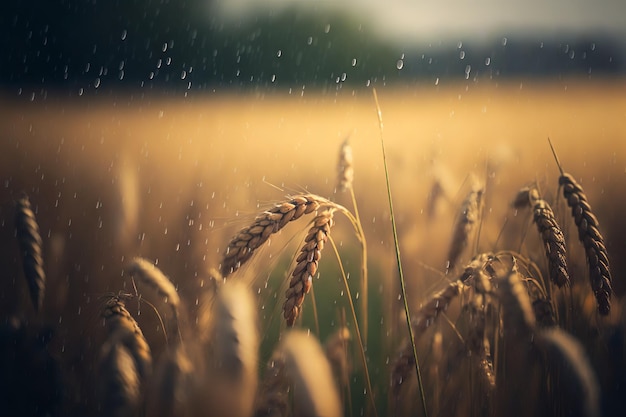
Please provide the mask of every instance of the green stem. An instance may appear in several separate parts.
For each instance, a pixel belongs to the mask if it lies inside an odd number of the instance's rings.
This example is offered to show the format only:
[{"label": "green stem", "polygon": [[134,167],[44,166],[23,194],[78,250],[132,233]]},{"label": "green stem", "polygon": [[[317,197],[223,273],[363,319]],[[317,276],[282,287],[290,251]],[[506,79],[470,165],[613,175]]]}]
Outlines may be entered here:
[{"label": "green stem", "polygon": [[365,352],[363,340],[359,327],[355,309],[346,275],[338,250],[334,241],[330,235],[329,237],[329,242],[331,243],[337,259],[343,280],[347,297],[349,302],[350,309],[358,342],[360,354],[364,372],[370,405],[374,412],[374,416],[378,417],[377,411],[373,396],[373,392]]},{"label": "green stem", "polygon": [[405,311],[406,321],[409,333],[409,337],[412,347],[418,384],[423,407],[424,417],[428,416],[425,399],[425,396],[416,347],[407,298],[406,287],[404,278],[396,224],[393,207],[392,196],[389,177],[387,163],[383,134],[383,125],[382,116],[375,87],[372,91],[376,105],[380,131],[380,138],[382,150],[383,162],[389,206],[395,250],[396,260],[398,269],[401,291]]}]

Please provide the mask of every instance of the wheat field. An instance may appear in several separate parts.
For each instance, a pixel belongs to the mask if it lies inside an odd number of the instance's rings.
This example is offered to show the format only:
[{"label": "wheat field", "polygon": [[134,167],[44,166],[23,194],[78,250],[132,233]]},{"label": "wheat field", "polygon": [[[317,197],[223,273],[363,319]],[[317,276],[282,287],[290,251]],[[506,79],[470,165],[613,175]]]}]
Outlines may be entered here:
[{"label": "wheat field", "polygon": [[[377,87],[378,109],[370,89],[319,92],[211,94],[182,97],[137,92],[65,99],[55,96],[31,102],[0,95],[0,266],[1,364],[0,407],[13,415],[181,415],[432,415],[617,415],[626,403],[626,309],[623,304],[626,236],[626,83],[621,79],[597,80],[563,79]],[[590,283],[589,254],[601,259],[606,251],[610,265],[610,312],[600,310]],[[581,226],[568,205],[548,137],[563,169],[581,186],[592,211]],[[385,161],[393,201],[397,238],[420,371],[418,382],[403,304],[386,183]],[[339,151],[346,140],[351,149],[353,174],[352,193],[338,190]],[[568,251],[561,258],[549,257],[541,235],[561,240],[556,249]],[[550,282],[553,263],[568,267],[569,281]],[[534,201],[512,205],[523,187],[531,187]],[[465,198],[480,188],[479,199],[471,214]],[[453,236],[466,236],[462,246],[451,252]],[[587,226],[596,249],[578,235]],[[247,247],[247,256],[237,257],[238,247]],[[454,229],[465,216],[463,234]]]}]

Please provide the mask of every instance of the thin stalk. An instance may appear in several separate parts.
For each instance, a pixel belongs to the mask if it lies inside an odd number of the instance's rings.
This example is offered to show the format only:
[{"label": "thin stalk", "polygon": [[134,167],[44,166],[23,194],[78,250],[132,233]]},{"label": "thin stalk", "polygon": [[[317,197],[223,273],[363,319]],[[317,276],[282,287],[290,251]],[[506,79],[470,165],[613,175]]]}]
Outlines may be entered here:
[{"label": "thin stalk", "polygon": [[368,339],[368,283],[367,248],[366,241],[360,218],[354,191],[353,187],[350,187],[350,191],[354,212],[355,221],[353,226],[356,228],[359,235],[359,240],[361,244],[361,279],[360,291],[361,305],[361,312],[364,342],[367,347]]},{"label": "thin stalk", "polygon": [[370,401],[370,405],[373,410],[376,417],[378,417],[376,406],[373,397],[373,392],[370,378],[362,335],[360,331],[355,309],[345,271],[337,248],[333,238],[329,235],[329,240],[336,256],[342,277],[353,321],[357,339],[366,382],[367,390],[369,394],[368,397]]},{"label": "thin stalk", "polygon": [[424,390],[415,342],[413,329],[411,324],[411,320],[407,297],[406,288],[401,261],[401,257],[396,224],[393,207],[392,196],[388,170],[383,134],[383,126],[382,115],[375,87],[373,93],[376,106],[380,132],[380,137],[382,152],[387,192],[395,250],[396,260],[397,264],[401,290],[405,312],[407,326],[409,333],[409,337],[412,347],[418,384],[422,403],[424,416],[428,416],[426,405]]}]

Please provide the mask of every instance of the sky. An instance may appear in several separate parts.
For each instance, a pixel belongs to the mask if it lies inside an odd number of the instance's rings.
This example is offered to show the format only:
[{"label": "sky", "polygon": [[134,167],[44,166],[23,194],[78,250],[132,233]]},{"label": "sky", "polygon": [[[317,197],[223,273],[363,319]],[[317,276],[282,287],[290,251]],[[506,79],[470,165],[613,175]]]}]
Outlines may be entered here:
[{"label": "sky", "polygon": [[219,10],[226,16],[238,18],[258,11],[279,10],[283,7],[296,4],[315,8],[319,10],[325,8],[346,10],[351,13],[361,14],[372,20],[375,27],[389,36],[399,38],[437,39],[443,37],[459,35],[485,38],[496,34],[525,31],[529,33],[538,32],[546,33],[563,32],[608,32],[626,35],[626,0],[337,0],[333,1],[293,0],[215,0]]}]

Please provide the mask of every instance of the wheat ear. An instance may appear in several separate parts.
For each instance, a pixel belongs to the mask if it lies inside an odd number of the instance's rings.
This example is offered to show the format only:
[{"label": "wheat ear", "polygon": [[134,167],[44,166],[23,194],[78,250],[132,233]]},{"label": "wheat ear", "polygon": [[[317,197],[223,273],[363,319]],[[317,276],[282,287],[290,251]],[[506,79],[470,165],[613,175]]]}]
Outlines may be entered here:
[{"label": "wheat ear", "polygon": [[309,194],[296,196],[284,202],[278,204],[257,216],[251,225],[241,230],[229,243],[223,258],[221,266],[221,273],[225,278],[241,267],[245,262],[249,260],[257,249],[268,240],[271,235],[276,233],[291,221],[294,221],[306,214],[312,213],[318,209],[321,203],[328,203],[328,201],[320,197]]},{"label": "wheat ear", "polygon": [[297,263],[289,283],[289,287],[285,292],[286,300],[283,306],[283,314],[288,326],[293,326],[297,317],[299,316],[305,296],[310,290],[313,278],[317,273],[319,260],[321,257],[321,253],[329,236],[331,227],[333,226],[333,210],[326,210],[315,217],[304,241],[300,254],[296,260]]},{"label": "wheat ear", "polygon": [[565,239],[562,231],[549,204],[539,196],[539,192],[535,189],[529,190],[529,199],[533,212],[533,218],[543,242],[545,253],[549,263],[549,274],[551,279],[557,286],[561,287],[569,284],[570,280],[567,268]]},{"label": "wheat ear", "polygon": [[132,278],[137,278],[142,282],[151,287],[166,300],[164,301],[169,304],[172,310],[173,317],[172,322],[175,332],[178,333],[178,320],[180,309],[181,300],[176,289],[172,283],[162,271],[151,262],[141,257],[134,257],[126,268]]},{"label": "wheat ear", "polygon": [[120,297],[112,296],[105,302],[101,314],[108,332],[108,336],[107,340],[112,343],[119,343],[123,345],[132,356],[135,362],[138,374],[142,379],[147,377],[151,371],[152,367],[152,358],[150,348],[144,337],[142,332],[137,323],[125,307],[124,303]]},{"label": "wheat ear", "polygon": [[449,249],[448,254],[446,270],[452,270],[455,266],[460,256],[470,240],[470,236],[476,225],[479,219],[482,197],[484,189],[478,186],[473,186],[463,202],[454,227],[452,239]]},{"label": "wheat ear", "polygon": [[599,223],[591,208],[583,189],[570,174],[564,173],[559,177],[559,183],[563,188],[564,195],[570,208],[578,229],[578,236],[585,249],[589,270],[589,279],[597,301],[600,314],[608,316],[611,306],[610,301],[612,292],[611,277],[608,256],[603,237],[599,230]]},{"label": "wheat ear", "polygon": [[136,416],[140,408],[141,400],[141,385],[140,378],[135,361],[131,353],[122,343],[109,342],[102,346],[99,362],[98,382],[99,410],[101,416],[129,417]]},{"label": "wheat ear", "polygon": [[281,345],[281,349],[284,356],[286,373],[293,386],[294,396],[294,415],[305,417],[330,417],[343,415],[341,404],[338,392],[333,379],[331,368],[320,344],[313,336],[303,331],[290,331],[285,337]]},{"label": "wheat ear", "polygon": [[[426,329],[432,325],[438,316],[448,308],[453,299],[457,297],[465,286],[461,281],[457,280],[447,285],[447,287],[435,294],[416,312],[411,324],[416,341],[424,333]],[[406,341],[401,349],[400,353],[394,364],[391,374],[391,381],[392,393],[396,399],[399,397],[401,387],[403,383],[414,368],[415,364],[414,359],[413,345],[410,341]]]},{"label": "wheat ear", "polygon": [[552,143],[548,138],[550,147],[560,172],[559,185],[563,187],[563,193],[578,229],[578,236],[585,249],[589,272],[590,283],[598,304],[599,314],[606,315],[610,313],[611,305],[610,301],[612,293],[611,277],[608,256],[603,237],[599,230],[599,223],[592,210],[582,186],[569,174],[564,172]]},{"label": "wheat ear", "polygon": [[503,324],[510,333],[517,335],[524,336],[529,334],[535,326],[535,317],[528,293],[524,284],[523,279],[518,270],[514,259],[513,267],[506,275],[498,279],[498,294],[503,311]]},{"label": "wheat ear", "polygon": [[24,272],[35,311],[38,312],[41,310],[45,291],[45,274],[43,265],[42,246],[42,240],[40,235],[39,228],[28,197],[24,194],[16,201],[15,223]]},{"label": "wheat ear", "polygon": [[558,373],[549,379],[555,382],[554,390],[563,393],[563,398],[568,398],[564,403],[564,415],[578,415],[588,417],[600,417],[600,390],[596,376],[581,344],[569,334],[557,327],[540,331],[535,338],[537,347],[544,353],[546,362],[549,367]]},{"label": "wheat ear", "polygon": [[346,138],[340,148],[338,163],[338,179],[337,184],[338,191],[343,192],[351,188],[353,184],[354,176],[353,157],[352,148],[349,143],[348,138]]},{"label": "wheat ear", "polygon": [[256,325],[256,303],[249,289],[244,283],[236,281],[229,281],[220,287],[214,305],[214,320],[212,332],[213,354],[211,359],[215,388],[211,394],[216,416],[251,416],[258,383],[258,377],[257,373],[259,340],[258,331]]}]

